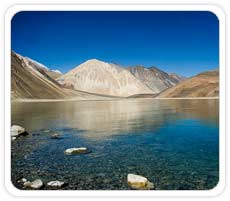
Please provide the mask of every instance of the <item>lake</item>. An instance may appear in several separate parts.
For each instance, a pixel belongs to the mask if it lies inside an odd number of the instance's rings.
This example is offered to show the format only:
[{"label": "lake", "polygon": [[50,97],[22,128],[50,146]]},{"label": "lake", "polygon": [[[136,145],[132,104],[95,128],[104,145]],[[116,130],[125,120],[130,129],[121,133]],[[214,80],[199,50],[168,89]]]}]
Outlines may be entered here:
[{"label": "lake", "polygon": [[[81,189],[126,190],[131,188],[127,185],[127,174],[131,173],[142,175],[155,184],[155,190],[179,190],[212,189],[217,185],[219,178],[219,100],[168,100],[146,99],[129,99],[125,100],[58,102],[34,102],[12,103],[12,124],[22,125],[30,134],[13,141],[11,146],[12,154],[12,182],[18,189],[23,188],[15,181],[23,176],[29,180],[40,178],[45,183],[52,180],[59,180],[68,183],[63,189]],[[92,153],[70,156],[64,154],[65,149],[73,147],[88,147]],[[51,139],[50,135],[55,131],[61,135],[60,139]]]}]

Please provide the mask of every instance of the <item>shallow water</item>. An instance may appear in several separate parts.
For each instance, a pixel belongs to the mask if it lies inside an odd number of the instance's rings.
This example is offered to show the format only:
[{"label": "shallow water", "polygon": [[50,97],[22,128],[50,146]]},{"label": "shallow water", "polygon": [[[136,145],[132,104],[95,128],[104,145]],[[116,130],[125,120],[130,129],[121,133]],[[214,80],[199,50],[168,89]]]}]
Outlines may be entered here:
[{"label": "shallow water", "polygon": [[[128,100],[104,101],[55,102],[45,103],[12,103],[12,124],[19,124],[27,129],[30,135],[18,139],[12,142],[12,181],[16,187],[22,188],[16,181],[19,177],[24,177],[30,180],[41,178],[45,183],[52,180],[59,180],[64,181],[68,184],[62,189],[129,189],[126,179],[128,173],[139,174],[146,177],[155,184],[155,189],[211,189],[217,185],[219,177],[219,119],[218,100],[177,100],[132,99]],[[66,148],[87,146],[92,152],[88,154],[71,156],[63,155]],[[50,136],[53,132],[57,132],[61,135],[60,139],[51,139]],[[46,128],[52,132],[45,132]]]}]

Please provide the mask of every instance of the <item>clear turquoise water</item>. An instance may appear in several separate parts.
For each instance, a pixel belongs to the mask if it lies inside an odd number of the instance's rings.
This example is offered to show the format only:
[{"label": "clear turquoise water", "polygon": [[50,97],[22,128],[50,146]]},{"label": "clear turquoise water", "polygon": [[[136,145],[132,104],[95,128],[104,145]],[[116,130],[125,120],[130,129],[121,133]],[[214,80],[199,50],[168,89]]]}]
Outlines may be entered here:
[{"label": "clear turquoise water", "polygon": [[[105,101],[62,102],[56,103],[12,103],[12,124],[19,124],[26,128],[30,134],[26,137],[22,137],[12,143],[12,181],[17,188],[22,188],[16,181],[19,177],[24,177],[30,180],[41,178],[45,183],[52,180],[62,180],[68,184],[62,189],[129,189],[126,179],[128,173],[139,174],[146,177],[155,184],[156,189],[202,189],[211,189],[217,185],[219,178],[219,119],[218,100],[168,100],[139,99],[135,100]],[[80,147],[83,146],[88,147],[92,152],[84,155],[67,156],[63,153],[65,149],[72,147]],[[56,140],[49,138],[52,132],[58,132],[62,137]],[[46,133],[43,129],[50,129],[50,133]]]}]

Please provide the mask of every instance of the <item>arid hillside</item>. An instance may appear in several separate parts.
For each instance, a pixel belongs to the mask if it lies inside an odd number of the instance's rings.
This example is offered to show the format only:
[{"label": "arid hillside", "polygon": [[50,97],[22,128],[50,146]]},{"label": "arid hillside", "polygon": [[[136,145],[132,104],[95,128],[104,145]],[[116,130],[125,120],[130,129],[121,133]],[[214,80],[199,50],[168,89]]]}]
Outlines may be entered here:
[{"label": "arid hillside", "polygon": [[213,71],[209,71],[201,73],[195,76],[185,80],[178,84],[168,89],[167,89],[158,95],[157,97],[164,98],[177,98],[184,97],[218,97],[219,95],[219,73],[218,69]]},{"label": "arid hillside", "polygon": [[29,64],[28,60],[21,56],[13,52],[11,54],[11,90],[12,98],[26,98],[31,99],[50,98],[54,99],[57,98],[64,98],[68,95],[55,80],[46,74],[44,70],[40,69],[40,71],[36,70],[34,67]]}]

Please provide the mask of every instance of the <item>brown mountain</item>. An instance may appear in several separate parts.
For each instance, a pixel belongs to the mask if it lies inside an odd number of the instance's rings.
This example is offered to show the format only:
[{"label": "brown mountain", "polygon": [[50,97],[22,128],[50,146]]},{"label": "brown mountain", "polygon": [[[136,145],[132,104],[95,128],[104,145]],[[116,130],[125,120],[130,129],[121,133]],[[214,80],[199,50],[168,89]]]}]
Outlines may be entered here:
[{"label": "brown mountain", "polygon": [[158,95],[157,97],[164,98],[188,97],[218,97],[219,95],[219,73],[218,69],[213,71],[209,71],[201,73],[195,76],[185,80],[178,84],[168,89],[167,89]]},{"label": "brown mountain", "polygon": [[135,77],[147,86],[156,94],[160,93],[162,91],[175,85],[181,81],[183,80],[177,75],[175,74],[169,74],[155,67],[148,68],[141,66],[134,66],[136,67],[131,67],[127,68]]}]

